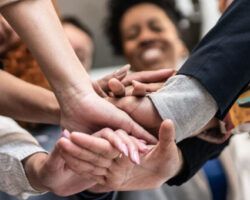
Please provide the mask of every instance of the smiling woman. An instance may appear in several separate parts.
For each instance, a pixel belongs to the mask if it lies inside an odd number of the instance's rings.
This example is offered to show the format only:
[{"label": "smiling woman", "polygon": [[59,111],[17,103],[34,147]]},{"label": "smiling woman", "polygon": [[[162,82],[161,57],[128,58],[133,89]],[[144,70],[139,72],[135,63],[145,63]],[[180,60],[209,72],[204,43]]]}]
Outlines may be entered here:
[{"label": "smiling woman", "polygon": [[181,17],[179,13],[175,10],[174,3],[170,3],[173,1],[144,1],[139,0],[135,1],[127,1],[123,3],[114,1],[110,1],[110,15],[107,21],[107,27],[106,31],[111,43],[112,43],[115,53],[119,54],[123,54],[131,65],[133,71],[152,70],[163,68],[175,68],[181,60],[182,60],[187,56],[188,51],[185,45],[181,40],[177,24]]}]

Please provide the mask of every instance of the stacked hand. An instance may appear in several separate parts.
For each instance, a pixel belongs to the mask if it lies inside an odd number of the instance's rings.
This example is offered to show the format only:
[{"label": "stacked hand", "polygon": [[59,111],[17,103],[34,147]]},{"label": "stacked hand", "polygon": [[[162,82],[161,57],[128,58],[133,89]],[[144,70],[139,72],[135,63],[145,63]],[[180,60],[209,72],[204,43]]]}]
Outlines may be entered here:
[{"label": "stacked hand", "polygon": [[[97,131],[103,128],[107,127],[115,129],[122,129],[137,138],[142,139],[150,143],[154,143],[156,142],[155,138],[142,128],[134,118],[134,122],[127,113],[118,109],[113,105],[98,96],[97,96],[95,92],[91,92],[87,94],[83,94],[80,89],[79,92],[76,87],[69,97],[69,91],[63,95],[63,106],[61,106],[61,125],[66,128],[72,131],[81,131],[87,133],[92,133]],[[112,89],[110,91],[110,86],[117,87],[112,82],[116,80],[119,86],[123,85],[124,87],[133,84],[133,80],[139,81],[147,83],[150,82],[157,83],[167,79],[173,74],[173,70],[161,70],[153,72],[140,72],[128,75],[127,76],[128,67],[124,67],[119,71],[110,75],[109,75],[98,81],[93,83],[96,92],[103,97],[107,97],[107,95]],[[115,91],[119,92],[118,90]]]},{"label": "stacked hand", "polygon": [[[157,188],[170,178],[176,175],[182,169],[182,157],[175,143],[175,134],[173,125],[171,121],[165,120],[161,126],[159,136],[159,141],[156,145],[146,146],[140,141],[128,135],[122,130],[113,131],[109,129],[105,129],[91,136],[80,133],[72,133],[68,139],[62,139],[59,143],[62,155],[68,168],[73,171],[79,176],[85,178],[86,176],[86,171],[95,181],[95,185],[89,190],[96,192],[103,192],[115,190],[136,190]],[[128,150],[120,147],[125,146]],[[139,156],[140,152],[140,159],[138,163]]]},{"label": "stacked hand", "polygon": [[141,165],[136,165],[130,161],[127,157],[122,157],[114,160],[106,175],[103,183],[94,186],[89,190],[96,192],[106,192],[115,190],[118,191],[122,191],[141,190],[158,188],[170,178],[178,174],[182,167],[182,157],[180,152],[176,145],[175,140],[175,134],[173,125],[170,120],[165,120],[162,124],[160,128],[159,137],[159,142],[155,145],[151,146],[147,153],[141,154]]},{"label": "stacked hand", "polygon": [[27,176],[32,186],[39,191],[50,191],[61,196],[68,196],[82,191],[104,181],[104,177],[108,172],[108,170],[112,164],[113,160],[121,155],[128,158],[133,163],[139,164],[140,162],[139,153],[144,153],[147,149],[144,143],[129,136],[122,130],[113,131],[110,129],[104,129],[91,136],[87,134],[74,132],[70,135],[68,131],[64,131],[64,137],[60,139],[51,154],[38,153],[31,156],[24,160],[23,163]]}]

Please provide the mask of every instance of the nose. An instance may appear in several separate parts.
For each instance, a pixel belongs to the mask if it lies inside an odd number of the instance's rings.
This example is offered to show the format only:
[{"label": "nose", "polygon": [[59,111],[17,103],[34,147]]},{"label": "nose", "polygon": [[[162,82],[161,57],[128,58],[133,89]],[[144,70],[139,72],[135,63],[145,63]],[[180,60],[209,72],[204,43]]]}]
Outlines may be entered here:
[{"label": "nose", "polygon": [[152,45],[156,40],[157,39],[155,35],[152,31],[148,30],[144,30],[140,33],[139,40],[139,45],[142,47],[146,47]]}]

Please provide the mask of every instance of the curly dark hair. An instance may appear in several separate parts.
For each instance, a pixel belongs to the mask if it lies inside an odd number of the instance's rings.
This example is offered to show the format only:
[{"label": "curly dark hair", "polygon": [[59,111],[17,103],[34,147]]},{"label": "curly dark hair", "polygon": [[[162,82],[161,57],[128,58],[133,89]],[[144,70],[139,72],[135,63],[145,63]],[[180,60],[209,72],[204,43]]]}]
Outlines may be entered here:
[{"label": "curly dark hair", "polygon": [[108,8],[108,18],[107,16],[104,26],[105,24],[105,31],[108,38],[113,48],[113,50],[114,54],[118,55],[122,55],[123,54],[122,41],[120,29],[120,23],[123,16],[126,12],[129,9],[134,6],[138,4],[145,3],[151,3],[156,5],[163,9],[167,15],[172,21],[176,26],[178,31],[178,24],[182,17],[181,13],[175,8],[175,0],[110,0],[107,4]]}]

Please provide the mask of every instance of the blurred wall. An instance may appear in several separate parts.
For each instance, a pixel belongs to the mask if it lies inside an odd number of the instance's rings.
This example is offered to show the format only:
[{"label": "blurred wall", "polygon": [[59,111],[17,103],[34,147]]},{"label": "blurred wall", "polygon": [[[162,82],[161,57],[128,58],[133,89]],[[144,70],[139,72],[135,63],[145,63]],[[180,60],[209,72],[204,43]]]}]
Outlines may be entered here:
[{"label": "blurred wall", "polygon": [[62,15],[73,15],[78,17],[82,22],[86,23],[94,34],[96,46],[96,52],[94,62],[94,67],[103,67],[124,64],[125,62],[124,60],[118,57],[113,56],[110,46],[103,32],[103,24],[106,13],[106,0],[58,0],[58,4],[60,8]]}]

